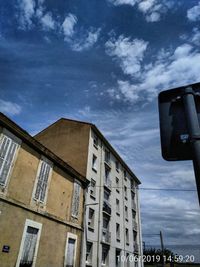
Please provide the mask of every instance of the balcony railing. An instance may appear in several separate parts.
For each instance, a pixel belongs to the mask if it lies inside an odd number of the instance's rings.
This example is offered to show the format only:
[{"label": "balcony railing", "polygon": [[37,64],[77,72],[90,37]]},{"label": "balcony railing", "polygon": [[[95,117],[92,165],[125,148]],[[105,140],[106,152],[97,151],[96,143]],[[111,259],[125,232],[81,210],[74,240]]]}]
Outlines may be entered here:
[{"label": "balcony railing", "polygon": [[109,244],[110,244],[111,234],[108,229],[104,228],[102,230],[102,242]]},{"label": "balcony railing", "polygon": [[136,205],[135,201],[132,200],[132,209],[136,210]]},{"label": "balcony railing", "polygon": [[104,177],[104,185],[110,189],[111,187],[111,179],[108,177]]},{"label": "balcony railing", "polygon": [[137,253],[139,252],[139,246],[136,242],[134,245],[134,252]]},{"label": "balcony railing", "polygon": [[136,188],[135,188],[134,184],[131,184],[131,190],[135,193],[136,192]]},{"label": "balcony railing", "polygon": [[138,230],[138,226],[136,221],[134,219],[133,222],[133,228],[136,232]]},{"label": "balcony railing", "polygon": [[103,211],[109,214],[111,214],[111,207],[110,203],[106,200],[104,200],[103,205]]}]

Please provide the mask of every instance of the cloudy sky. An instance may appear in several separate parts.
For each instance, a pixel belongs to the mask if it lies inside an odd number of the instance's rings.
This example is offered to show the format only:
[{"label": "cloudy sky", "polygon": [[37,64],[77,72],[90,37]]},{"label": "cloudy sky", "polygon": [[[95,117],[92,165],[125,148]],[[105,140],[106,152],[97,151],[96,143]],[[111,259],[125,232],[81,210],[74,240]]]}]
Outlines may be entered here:
[{"label": "cloudy sky", "polygon": [[[8,1],[0,0],[0,109],[21,126],[33,135],[60,117],[72,118],[92,122],[98,127],[119,152],[142,182],[141,188],[195,189],[195,181],[191,162],[165,162],[161,156],[160,147],[157,96],[160,91],[186,84],[200,81],[200,2],[196,0],[58,0],[12,0]],[[157,234],[162,230],[166,244],[184,245],[200,244],[200,214],[196,191],[178,191],[140,190],[142,220],[144,239],[147,245],[159,244],[158,236],[147,236],[147,234]]]}]

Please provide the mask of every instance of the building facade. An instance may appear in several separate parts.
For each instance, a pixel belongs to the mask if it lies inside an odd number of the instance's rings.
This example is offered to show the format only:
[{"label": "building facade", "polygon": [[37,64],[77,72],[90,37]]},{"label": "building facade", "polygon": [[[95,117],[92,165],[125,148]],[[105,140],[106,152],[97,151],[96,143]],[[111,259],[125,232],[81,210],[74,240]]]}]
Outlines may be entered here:
[{"label": "building facade", "polygon": [[85,175],[90,182],[86,197],[85,213],[86,213],[84,238],[83,241],[83,254],[81,266],[87,266],[98,267],[102,266],[113,267],[119,267],[142,266],[142,262],[137,260],[142,254],[140,211],[138,195],[138,186],[140,182],[123,160],[101,133],[93,124],[64,119],[60,119],[38,134],[34,137],[60,157],[67,161],[83,175]]},{"label": "building facade", "polygon": [[0,266],[5,267],[64,267],[76,267],[80,266],[82,240],[84,207],[84,191],[88,184],[87,180],[70,166],[37,141],[7,117],[0,113]]}]

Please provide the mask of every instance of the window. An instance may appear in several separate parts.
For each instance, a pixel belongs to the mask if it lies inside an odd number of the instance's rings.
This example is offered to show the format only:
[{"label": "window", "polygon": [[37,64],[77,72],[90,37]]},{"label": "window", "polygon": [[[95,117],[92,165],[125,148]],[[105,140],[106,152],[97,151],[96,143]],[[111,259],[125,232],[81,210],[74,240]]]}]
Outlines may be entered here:
[{"label": "window", "polygon": [[108,202],[109,202],[110,194],[110,192],[105,189],[104,190],[104,200]]},{"label": "window", "polygon": [[120,241],[120,224],[116,223],[116,240],[119,241]]},{"label": "window", "polygon": [[126,227],[125,234],[126,240],[126,244],[129,245],[129,231]]},{"label": "window", "polygon": [[109,168],[105,166],[105,181],[104,181],[106,186],[111,187],[110,173],[110,169]]},{"label": "window", "polygon": [[131,179],[131,190],[135,191],[135,184],[133,179]]},{"label": "window", "polygon": [[133,231],[133,239],[135,243],[137,240],[137,232],[135,231]]},{"label": "window", "polygon": [[72,206],[72,213],[71,211],[72,216],[77,218],[79,214],[80,198],[81,187],[78,181],[75,180],[74,185],[73,191]]},{"label": "window", "polygon": [[94,134],[93,139],[93,144],[97,149],[98,147],[98,139],[97,135]]},{"label": "window", "polygon": [[126,200],[128,196],[127,192],[127,188],[128,187],[124,186],[124,192],[125,198]]},{"label": "window", "polygon": [[135,196],[135,195],[132,191],[131,193],[131,199],[132,207],[135,211],[136,209]]},{"label": "window", "polygon": [[43,203],[46,201],[46,193],[48,185],[50,174],[51,176],[52,168],[52,163],[47,159],[43,157],[39,165],[37,177],[36,181],[36,185],[34,195],[34,199],[39,201]]},{"label": "window", "polygon": [[116,211],[117,215],[120,215],[120,204],[119,199],[116,199]]},{"label": "window", "polygon": [[119,187],[119,178],[116,177],[116,186]]},{"label": "window", "polygon": [[136,213],[132,208],[132,219],[134,220],[136,217]]},{"label": "window", "polygon": [[130,262],[129,253],[126,254],[126,260],[127,258],[126,263],[126,267],[130,267]]},{"label": "window", "polygon": [[109,222],[110,218],[104,214],[103,217],[103,228],[107,230],[109,230]]},{"label": "window", "polygon": [[103,246],[102,244],[102,265],[107,266],[108,266],[108,255],[109,251],[107,246]]},{"label": "window", "polygon": [[92,262],[92,251],[93,243],[91,242],[87,242],[86,253],[86,264],[90,264],[91,266]]},{"label": "window", "polygon": [[15,156],[18,148],[21,141],[17,138],[13,137],[9,137],[13,135],[10,133],[9,135],[9,132],[7,136],[7,134],[3,134],[1,139],[0,142],[0,185],[4,187],[6,185],[11,169],[13,165]]},{"label": "window", "polygon": [[96,197],[96,180],[95,182],[92,178],[91,180],[90,185],[90,196],[94,198]]},{"label": "window", "polygon": [[110,151],[106,149],[105,150],[105,162],[108,164],[110,164]]},{"label": "window", "polygon": [[128,208],[129,207],[125,206],[125,218],[128,222]]},{"label": "window", "polygon": [[124,179],[127,180],[127,173],[125,169],[124,172]]},{"label": "window", "polygon": [[88,226],[89,230],[92,230],[93,232],[94,228],[94,218],[95,210],[91,208],[89,208],[88,222]]},{"label": "window", "polygon": [[68,235],[67,239],[66,244],[65,259],[64,266],[69,267],[75,267],[76,255],[77,238],[77,236],[71,233],[68,233]]},{"label": "window", "polygon": [[119,163],[116,159],[115,164],[117,173],[118,171],[119,173]]},{"label": "window", "polygon": [[18,257],[16,267],[25,267],[23,266],[30,267],[34,267],[36,262],[37,254],[39,243],[40,236],[42,227],[42,224],[32,221],[27,219],[25,225],[21,243]]},{"label": "window", "polygon": [[97,172],[97,158],[93,153],[92,165],[92,169],[96,172]]},{"label": "window", "polygon": [[116,265],[115,263],[116,267],[120,267],[120,265],[121,257],[120,259],[121,251],[118,249],[116,249]]}]

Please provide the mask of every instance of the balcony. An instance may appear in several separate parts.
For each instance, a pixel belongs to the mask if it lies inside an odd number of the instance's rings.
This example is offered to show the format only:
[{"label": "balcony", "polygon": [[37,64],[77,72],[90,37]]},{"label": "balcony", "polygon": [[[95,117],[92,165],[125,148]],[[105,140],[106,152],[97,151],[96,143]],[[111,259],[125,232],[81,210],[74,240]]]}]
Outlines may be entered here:
[{"label": "balcony", "polygon": [[136,193],[136,189],[134,185],[134,184],[131,183],[131,191],[132,189],[133,193]]},{"label": "balcony", "polygon": [[133,221],[133,227],[134,231],[137,231],[138,230],[138,226],[136,221],[134,219]]},{"label": "balcony", "polygon": [[136,205],[135,201],[132,200],[132,209],[136,211]]},{"label": "balcony", "polygon": [[111,189],[111,182],[110,178],[105,176],[104,179],[104,186],[106,186],[110,191]]},{"label": "balcony", "polygon": [[110,244],[111,234],[108,230],[109,229],[103,228],[102,231],[102,242],[108,244]]},{"label": "balcony", "polygon": [[139,253],[139,246],[136,242],[134,245],[134,253]]},{"label": "balcony", "polygon": [[110,215],[111,215],[111,207],[110,203],[106,200],[104,200],[103,205],[103,211]]}]

